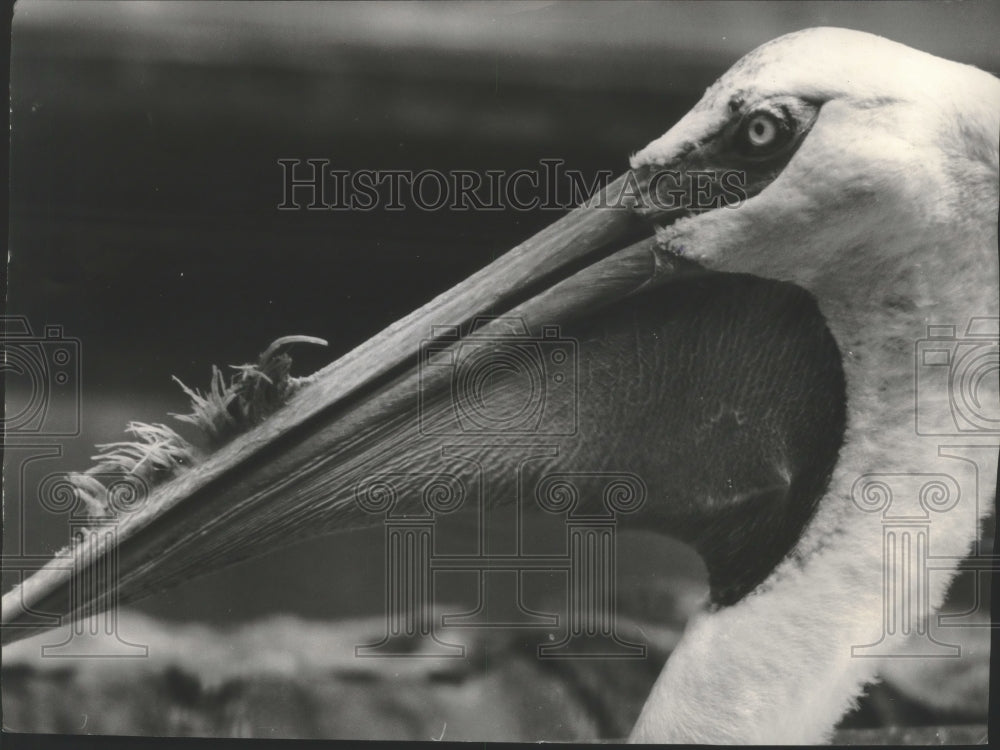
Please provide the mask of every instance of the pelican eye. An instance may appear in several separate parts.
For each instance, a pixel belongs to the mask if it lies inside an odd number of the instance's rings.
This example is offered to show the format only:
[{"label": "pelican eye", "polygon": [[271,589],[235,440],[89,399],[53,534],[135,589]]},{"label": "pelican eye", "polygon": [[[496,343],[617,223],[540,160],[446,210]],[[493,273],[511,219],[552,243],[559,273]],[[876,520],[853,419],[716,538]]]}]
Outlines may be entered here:
[{"label": "pelican eye", "polygon": [[793,131],[786,121],[770,111],[759,110],[748,115],[744,118],[737,131],[737,140],[741,148],[747,155],[756,156],[766,155],[785,145],[789,141]]},{"label": "pelican eye", "polygon": [[752,119],[747,128],[747,135],[749,143],[756,147],[761,147],[770,145],[778,135],[778,129],[776,124],[770,117],[763,115],[758,115]]}]

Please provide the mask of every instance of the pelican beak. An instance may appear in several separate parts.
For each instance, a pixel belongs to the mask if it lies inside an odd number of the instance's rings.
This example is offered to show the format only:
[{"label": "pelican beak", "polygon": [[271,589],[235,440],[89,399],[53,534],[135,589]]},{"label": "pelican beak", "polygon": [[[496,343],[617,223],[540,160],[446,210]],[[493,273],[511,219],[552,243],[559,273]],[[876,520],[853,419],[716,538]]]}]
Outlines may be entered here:
[{"label": "pelican beak", "polygon": [[[626,173],[598,195],[470,277],[327,366],[265,422],[238,437],[177,478],[151,489],[143,504],[123,517],[108,533],[95,534],[73,545],[68,554],[54,559],[2,598],[2,643],[10,643],[55,623],[53,618],[79,618],[135,600],[236,561],[268,552],[303,537],[369,523],[356,508],[352,493],[366,460],[429,447],[417,430],[410,430],[417,412],[417,348],[443,326],[467,334],[493,325],[482,316],[515,316],[533,333],[543,325],[564,323],[675,275],[685,262],[657,251],[650,224],[620,198],[633,173]],[[422,393],[443,383],[421,382]]]}]

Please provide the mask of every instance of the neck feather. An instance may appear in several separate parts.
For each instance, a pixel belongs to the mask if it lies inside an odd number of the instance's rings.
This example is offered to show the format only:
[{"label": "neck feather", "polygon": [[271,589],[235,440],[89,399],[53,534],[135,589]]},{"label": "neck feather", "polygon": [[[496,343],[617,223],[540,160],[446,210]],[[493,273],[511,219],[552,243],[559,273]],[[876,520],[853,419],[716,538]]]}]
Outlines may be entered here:
[{"label": "neck feather", "polygon": [[[995,434],[955,436],[949,401],[954,395],[947,378],[922,382],[915,357],[933,326],[954,326],[955,337],[944,346],[959,347],[972,319],[997,316],[998,267],[995,220],[987,232],[968,232],[949,248],[926,242],[913,248],[908,261],[844,277],[848,282],[831,277],[812,288],[842,353],[847,391],[848,422],[844,445],[826,495],[792,555],[779,564],[767,581],[737,604],[695,617],[654,687],[632,735],[634,741],[733,743],[814,743],[824,741],[867,682],[875,678],[880,659],[856,657],[856,648],[881,642],[885,632],[884,577],[897,571],[885,554],[886,515],[862,511],[852,498],[859,479],[875,473],[898,479],[948,470],[942,463],[942,446],[977,441],[984,457],[979,473],[985,492],[963,486],[964,500],[947,513],[929,514],[931,554],[935,555],[935,575],[929,581],[925,611],[913,611],[921,619],[940,606],[951,577],[977,537],[979,521],[990,508],[995,485],[998,439]],[[929,410],[930,424],[917,430],[919,410]]]}]

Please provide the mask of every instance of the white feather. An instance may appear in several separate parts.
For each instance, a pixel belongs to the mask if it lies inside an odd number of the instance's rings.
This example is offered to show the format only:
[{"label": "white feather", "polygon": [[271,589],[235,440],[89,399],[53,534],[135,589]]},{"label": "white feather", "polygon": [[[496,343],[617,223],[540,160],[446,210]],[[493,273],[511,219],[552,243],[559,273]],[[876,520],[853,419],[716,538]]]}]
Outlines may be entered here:
[{"label": "white feather", "polygon": [[[719,270],[747,272],[797,283],[814,293],[842,352],[847,383],[848,425],[844,444],[829,489],[793,554],[756,591],[735,605],[694,618],[653,689],[631,737],[635,741],[780,744],[823,742],[867,682],[875,678],[879,660],[852,656],[852,647],[878,642],[883,632],[883,515],[863,512],[852,501],[852,487],[864,474],[952,474],[961,477],[962,499],[950,512],[929,514],[931,554],[937,557],[929,585],[930,607],[937,609],[958,564],[977,538],[979,521],[991,509],[997,466],[997,435],[968,434],[956,437],[917,434],[914,425],[915,345],[934,324],[957,326],[961,334],[971,318],[998,316],[997,203],[1000,82],[977,69],[937,58],[869,34],[839,29],[811,29],[771,41],[737,63],[673,129],[633,157],[633,166],[664,164],[686,144],[696,143],[727,120],[729,99],[792,95],[825,100],[815,125],[779,178],[737,210],[718,210],[679,221],[660,233],[661,243]],[[940,433],[955,432],[947,407],[952,394],[944,387],[920,397]],[[973,464],[938,453],[946,445],[980,445]],[[995,398],[996,382],[983,382],[984,394]]]}]

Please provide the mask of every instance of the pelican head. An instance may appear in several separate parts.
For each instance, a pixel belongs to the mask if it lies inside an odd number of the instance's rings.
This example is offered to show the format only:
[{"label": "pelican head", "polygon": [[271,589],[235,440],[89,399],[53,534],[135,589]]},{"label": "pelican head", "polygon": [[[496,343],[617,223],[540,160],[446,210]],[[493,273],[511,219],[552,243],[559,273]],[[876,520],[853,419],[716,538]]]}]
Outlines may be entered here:
[{"label": "pelican head", "polygon": [[735,64],[673,128],[632,157],[633,169],[665,168],[744,171],[749,199],[735,210],[714,210],[678,220],[659,233],[662,246],[713,269],[745,272],[794,282],[813,292],[830,314],[834,305],[885,305],[887,295],[913,294],[915,303],[933,303],[931,290],[899,289],[900,276],[925,261],[954,277],[955,267],[981,263],[984,258],[966,252],[972,243],[983,247],[997,200],[997,116],[1000,81],[970,66],[947,61],[871,34],[838,28],[813,28],[785,35],[757,48]]},{"label": "pelican head", "polygon": [[[448,383],[418,380],[411,355],[436,324],[489,333],[494,323],[476,323],[485,312],[514,315],[530,327],[597,319],[596,358],[583,367],[595,389],[586,405],[608,418],[561,457],[644,462],[652,477],[687,476],[685,508],[701,507],[699,529],[714,528],[716,540],[741,547],[740,563],[727,569],[736,577],[754,559],[766,559],[766,568],[739,582],[712,581],[728,592],[693,620],[657,682],[634,731],[633,740],[776,743],[822,741],[876,670],[876,661],[852,658],[852,646],[877,642],[884,610],[881,518],[852,506],[852,486],[866,472],[933,472],[940,445],[913,430],[913,346],[931,324],[962,325],[974,316],[997,316],[996,214],[1000,125],[1000,83],[990,75],[869,34],[821,27],[794,33],[765,44],[736,63],[673,128],[631,157],[631,170],[594,199],[324,369],[280,411],[191,471],[156,490],[148,506],[123,521],[115,538],[73,551],[80,564],[70,573],[64,561],[36,574],[3,600],[4,642],[32,633],[36,612],[72,613],[95,605],[71,594],[72,581],[113,551],[121,571],[114,597],[125,602],[251,555],[269,552],[293,539],[372,521],[354,508],[354,486],[374,466],[405,471],[407,455],[426,469],[442,445],[413,428],[418,389],[446,389]],[[735,319],[754,319],[766,299],[739,297],[754,308],[718,314],[726,297],[716,292],[699,311],[700,289],[669,283],[696,267],[795,283],[812,294],[840,351],[844,381],[807,371],[782,327],[770,331],[771,346],[760,348]],[[720,376],[728,377],[725,399],[756,393],[750,417],[777,424],[776,431],[701,453],[692,448],[714,421],[697,404],[724,396],[712,389]],[[796,504],[770,503],[764,519],[742,497],[690,497],[704,487],[725,486],[745,474],[785,489],[806,473],[811,491]],[[667,207],[658,197],[668,171],[685,181],[709,173],[712,192],[736,174],[746,200],[724,205]],[[952,573],[974,539],[985,504],[966,504],[934,520],[934,554],[953,560]],[[847,382],[845,438],[817,436],[830,461],[788,458],[838,419],[824,422],[805,406],[845,398],[833,386]],[[668,526],[685,487],[676,479],[647,504],[660,529]],[[664,338],[656,315],[681,314],[661,301],[686,293],[685,329]],[[938,607],[951,574],[943,572],[930,582],[929,602]],[[485,444],[475,459],[494,469],[510,459]],[[606,201],[631,180],[645,189],[626,201]],[[663,341],[695,352],[678,369]],[[634,383],[620,377],[623,362],[634,363]],[[736,359],[697,360],[729,351]],[[756,534],[760,555],[746,554]],[[668,404],[657,388],[674,388]],[[738,439],[736,426],[718,440]],[[104,591],[97,607],[115,601]]]},{"label": "pelican head", "polygon": [[[976,317],[996,319],[998,311],[997,216],[1000,127],[1000,81],[982,71],[933,56],[871,34],[835,28],[816,28],[789,34],[761,46],[736,63],[672,129],[633,156],[632,167],[639,172],[740,169],[746,174],[747,201],[731,211],[724,207],[679,218],[657,232],[660,248],[708,268],[794,282],[813,294],[840,349],[846,379],[847,423],[843,447],[819,508],[786,559],[773,570],[766,582],[733,606],[694,621],[661,676],[632,735],[635,740],[775,743],[823,741],[877,667],[872,659],[854,658],[858,645],[877,642],[882,628],[879,567],[886,565],[877,519],[865,518],[850,501],[858,480],[873,473],[915,474],[934,470],[946,441],[914,430],[913,345],[932,324],[963,326]],[[980,435],[986,458],[983,464],[984,494],[933,523],[939,552],[960,560],[974,540],[977,518],[988,514],[995,489],[997,439]],[[954,568],[929,584],[930,608],[939,607]],[[997,404],[996,370],[982,382],[982,396]],[[932,396],[943,406],[951,396],[943,389]],[[710,724],[703,717],[722,714],[728,720]]]}]

